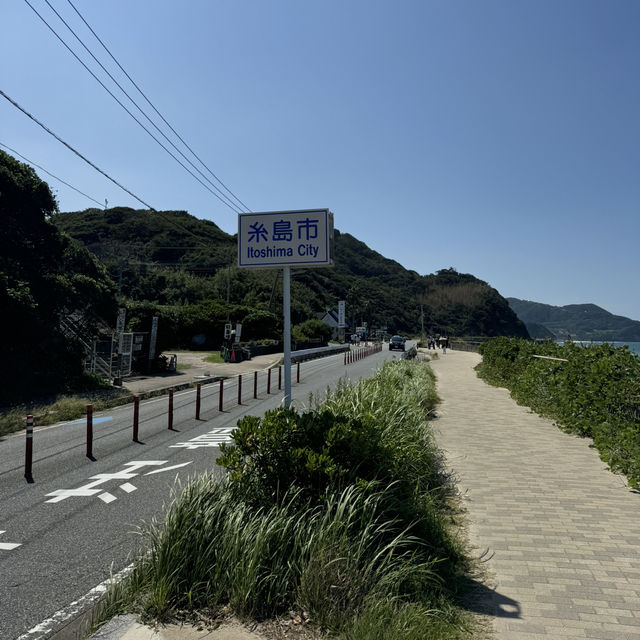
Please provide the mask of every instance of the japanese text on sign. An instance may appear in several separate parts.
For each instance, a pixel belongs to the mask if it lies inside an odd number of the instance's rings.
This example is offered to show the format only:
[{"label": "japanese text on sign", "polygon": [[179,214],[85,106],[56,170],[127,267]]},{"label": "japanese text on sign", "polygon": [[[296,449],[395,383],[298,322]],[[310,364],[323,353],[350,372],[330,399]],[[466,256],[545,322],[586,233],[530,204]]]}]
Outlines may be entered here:
[{"label": "japanese text on sign", "polygon": [[238,252],[238,264],[242,267],[316,266],[328,265],[332,263],[331,251],[333,231],[332,215],[326,210],[307,210],[309,211],[275,212],[239,215]]}]

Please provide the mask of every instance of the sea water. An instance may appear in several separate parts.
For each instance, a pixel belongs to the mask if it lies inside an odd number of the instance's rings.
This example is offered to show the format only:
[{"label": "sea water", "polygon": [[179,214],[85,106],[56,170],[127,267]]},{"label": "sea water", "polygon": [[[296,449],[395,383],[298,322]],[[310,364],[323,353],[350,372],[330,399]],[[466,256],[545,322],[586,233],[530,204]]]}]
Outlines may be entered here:
[{"label": "sea water", "polygon": [[[639,356],[640,356],[640,342],[630,342],[612,341],[607,343],[614,347],[621,347],[626,345],[629,349],[632,352]],[[598,345],[605,344],[605,342],[599,341],[580,341],[576,340],[575,343],[581,346]],[[558,343],[560,344],[564,344],[564,341]]]}]

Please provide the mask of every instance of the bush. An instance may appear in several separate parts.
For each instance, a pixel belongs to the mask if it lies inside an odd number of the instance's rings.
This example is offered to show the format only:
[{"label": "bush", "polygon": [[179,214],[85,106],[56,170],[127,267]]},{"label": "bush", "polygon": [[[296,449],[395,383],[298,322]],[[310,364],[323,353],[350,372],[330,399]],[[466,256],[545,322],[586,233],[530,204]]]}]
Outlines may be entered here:
[{"label": "bush", "polygon": [[309,319],[302,323],[294,326],[292,329],[292,337],[299,342],[310,342],[316,340],[320,340],[322,344],[327,344],[330,339],[331,339],[333,331],[329,325],[317,319]]},{"label": "bush", "polygon": [[[627,474],[631,486],[636,486],[640,480],[640,359],[625,347],[615,348],[607,344],[581,347],[570,342],[560,346],[551,342],[540,343],[509,338],[499,338],[481,345],[480,350],[483,360],[477,368],[478,374],[490,383],[505,386],[519,403],[530,407],[540,414],[553,418],[564,428],[579,435],[592,437],[603,459],[615,470]],[[534,358],[533,354],[565,359],[561,361]]]},{"label": "bush", "polygon": [[299,497],[317,503],[331,484],[341,488],[360,479],[373,480],[381,477],[389,466],[390,452],[381,441],[381,433],[370,418],[361,420],[335,414],[328,410],[299,414],[292,409],[281,409],[266,412],[263,418],[248,416],[240,420],[233,434],[233,445],[221,444],[221,455],[216,462],[229,470],[231,480],[239,492],[240,499],[248,503],[267,505],[277,503],[293,490],[299,491]]}]

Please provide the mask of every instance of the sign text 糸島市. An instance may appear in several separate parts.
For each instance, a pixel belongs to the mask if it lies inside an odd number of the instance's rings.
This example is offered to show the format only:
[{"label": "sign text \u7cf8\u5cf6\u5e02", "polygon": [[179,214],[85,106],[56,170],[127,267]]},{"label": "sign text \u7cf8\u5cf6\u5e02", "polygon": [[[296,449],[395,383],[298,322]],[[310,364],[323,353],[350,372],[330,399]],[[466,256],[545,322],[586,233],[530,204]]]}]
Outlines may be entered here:
[{"label": "sign text \u7cf8\u5cf6\u5e02", "polygon": [[333,239],[333,216],[326,208],[313,210],[291,211],[239,214],[238,241],[238,263],[239,267],[272,268],[287,266],[330,266],[333,261],[332,251]]}]

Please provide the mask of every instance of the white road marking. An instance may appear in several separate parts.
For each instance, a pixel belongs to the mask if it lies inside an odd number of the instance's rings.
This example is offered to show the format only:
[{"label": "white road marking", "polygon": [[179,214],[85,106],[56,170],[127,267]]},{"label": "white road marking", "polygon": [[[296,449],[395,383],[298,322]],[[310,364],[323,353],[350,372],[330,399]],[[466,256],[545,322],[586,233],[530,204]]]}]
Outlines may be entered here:
[{"label": "white road marking", "polygon": [[[4,543],[0,542],[0,550],[12,550],[22,545],[20,544],[22,543]],[[4,534],[5,532],[4,530],[0,530],[0,535]]]},{"label": "white road marking", "polygon": [[56,503],[71,497],[87,497],[97,495],[103,490],[94,488],[113,480],[127,480],[139,474],[139,470],[147,466],[161,466],[167,463],[167,460],[161,461],[132,461],[124,465],[125,469],[116,473],[98,474],[90,478],[91,482],[75,489],[61,489],[45,495],[53,497],[45,502],[52,503]]},{"label": "white road marking", "polygon": [[188,465],[191,464],[191,461],[185,463],[179,464],[169,467],[152,471],[145,474],[146,476],[160,473],[180,468]]},{"label": "white road marking", "polygon": [[123,579],[132,569],[134,565],[130,565],[123,570],[95,587],[79,599],[73,602],[64,609],[58,611],[51,617],[43,621],[19,637],[17,640],[35,640],[50,637],[52,630],[56,628],[60,628],[65,622],[70,621],[77,617],[80,613],[89,609],[104,594],[111,583],[117,583]]},{"label": "white road marking", "polygon": [[121,485],[120,484],[120,489],[124,490],[125,492],[130,493],[136,490],[138,488],[133,485],[129,483],[125,483]]},{"label": "white road marking", "polygon": [[107,492],[104,492],[97,497],[107,504],[116,500],[118,499],[113,495]]},{"label": "white road marking", "polygon": [[221,428],[215,429],[205,434],[196,437],[186,442],[179,442],[169,447],[170,448],[185,448],[191,450],[204,447],[219,447],[219,443],[227,443],[232,441],[231,433],[235,430],[235,427],[231,428]]}]

